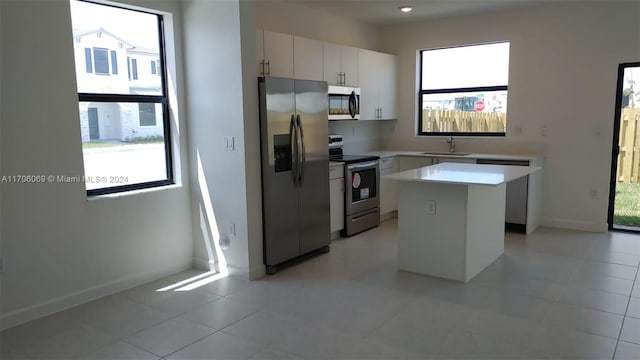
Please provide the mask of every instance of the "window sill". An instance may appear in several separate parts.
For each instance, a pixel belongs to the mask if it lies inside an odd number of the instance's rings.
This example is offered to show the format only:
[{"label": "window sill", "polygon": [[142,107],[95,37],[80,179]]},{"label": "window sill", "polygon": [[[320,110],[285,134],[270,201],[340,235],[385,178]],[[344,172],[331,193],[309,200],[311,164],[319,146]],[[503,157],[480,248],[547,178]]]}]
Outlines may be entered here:
[{"label": "window sill", "polygon": [[169,185],[166,185],[149,188],[131,190],[108,194],[94,195],[87,195],[87,201],[96,201],[106,199],[114,199],[124,197],[134,196],[144,194],[155,192],[165,191],[169,191],[183,188],[182,184],[173,184]]}]

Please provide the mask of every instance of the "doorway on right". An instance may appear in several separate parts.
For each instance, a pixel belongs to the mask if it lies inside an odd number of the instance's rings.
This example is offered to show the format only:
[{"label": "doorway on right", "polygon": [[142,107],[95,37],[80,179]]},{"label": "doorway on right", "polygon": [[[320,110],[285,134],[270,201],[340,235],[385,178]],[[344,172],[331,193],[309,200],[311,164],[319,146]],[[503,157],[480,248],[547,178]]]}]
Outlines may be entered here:
[{"label": "doorway on right", "polygon": [[625,63],[619,65],[618,76],[613,141],[611,179],[608,215],[608,225],[610,230],[619,230],[640,232],[640,62],[636,63]]}]

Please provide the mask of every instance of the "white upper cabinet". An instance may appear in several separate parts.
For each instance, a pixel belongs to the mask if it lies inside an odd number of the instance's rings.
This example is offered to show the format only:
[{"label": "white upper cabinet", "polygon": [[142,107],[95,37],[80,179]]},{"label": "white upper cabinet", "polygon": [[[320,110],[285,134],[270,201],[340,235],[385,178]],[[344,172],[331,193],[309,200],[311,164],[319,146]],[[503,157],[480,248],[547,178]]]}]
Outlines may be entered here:
[{"label": "white upper cabinet", "polygon": [[377,53],[368,50],[360,49],[358,53],[358,72],[359,86],[361,90],[360,101],[360,120],[377,120],[378,108],[378,94]]},{"label": "white upper cabinet", "polygon": [[287,34],[257,29],[257,44],[258,72],[259,76],[267,76],[322,81],[326,81],[330,85],[356,87],[361,88],[360,103],[360,120],[384,120],[397,118],[397,79],[398,65],[397,56],[383,53],[315,40]]},{"label": "white upper cabinet", "polygon": [[329,43],[325,42],[323,45],[323,57],[324,77],[324,81],[327,81],[328,85],[340,86],[342,82],[341,52],[341,46],[337,44]]},{"label": "white upper cabinet", "polygon": [[[290,78],[294,78],[294,38],[292,35],[262,30],[258,30],[257,41],[258,72],[260,76],[266,76]],[[262,42],[260,42],[261,34],[262,32]]]},{"label": "white upper cabinet", "polygon": [[358,87],[358,49],[356,48],[325,42],[323,46],[324,48],[324,79],[329,85]]},{"label": "white upper cabinet", "polygon": [[361,115],[360,120],[378,120],[397,119],[396,98],[397,72],[397,58],[395,55],[385,54],[363,49],[359,49],[358,60],[358,66],[359,82],[361,90],[360,109]]},{"label": "white upper cabinet", "polygon": [[261,29],[257,29],[256,39],[257,49],[257,70],[258,76],[264,76],[264,70],[265,72],[264,65],[264,31]]},{"label": "white upper cabinet", "polygon": [[294,36],[293,41],[294,78],[297,79],[323,81],[323,42],[302,37]]},{"label": "white upper cabinet", "polygon": [[342,71],[344,75],[343,78],[345,86],[354,87],[359,87],[358,60],[358,48],[347,46],[341,46]]},{"label": "white upper cabinet", "polygon": [[379,115],[379,119],[397,119],[397,101],[396,97],[397,91],[397,56],[383,53],[378,53],[379,64],[378,71],[378,103],[380,108]]}]

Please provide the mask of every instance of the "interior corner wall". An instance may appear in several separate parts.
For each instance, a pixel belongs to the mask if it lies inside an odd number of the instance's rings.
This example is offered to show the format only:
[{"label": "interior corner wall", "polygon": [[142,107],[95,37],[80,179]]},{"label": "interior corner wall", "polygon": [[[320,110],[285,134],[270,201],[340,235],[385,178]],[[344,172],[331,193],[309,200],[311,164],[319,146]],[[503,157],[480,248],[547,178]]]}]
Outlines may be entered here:
[{"label": "interior corner wall", "polygon": [[263,260],[262,206],[261,179],[261,160],[258,95],[256,63],[257,59],[256,28],[256,14],[255,1],[240,1],[240,9],[243,95],[244,123],[244,155],[245,159],[247,207],[249,274],[249,279],[255,279],[265,275],[265,268]]},{"label": "interior corner wall", "polygon": [[[2,253],[5,271],[0,279],[1,293],[1,326],[5,328],[192,267],[191,213],[188,183],[160,189],[122,194],[118,196],[88,199],[83,183],[4,183],[0,184],[2,221]],[[82,176],[84,172],[69,1],[29,1],[3,0],[0,23],[2,61],[0,71],[2,78],[0,86],[2,127],[0,150],[3,176],[22,175]],[[172,95],[183,101],[180,83],[182,66],[179,44],[175,44],[176,54],[168,52],[167,66]],[[166,14],[174,14],[171,24],[176,37],[180,37],[179,8],[176,1],[138,1],[123,0],[119,2],[150,7]],[[186,132],[177,130],[173,135],[175,161],[180,169],[186,169]],[[180,130],[183,118],[181,110],[174,108],[170,116],[175,128]],[[179,180],[187,176],[186,171],[175,174]],[[42,62],[42,54],[46,54],[46,67]]]},{"label": "interior corner wall", "polygon": [[[251,113],[252,106],[256,107],[257,97],[246,104],[244,97],[248,87],[258,87],[244,83],[249,81],[243,71],[246,66],[243,51],[239,0],[221,1],[199,0],[181,1],[184,27],[185,69],[186,76],[188,127],[190,143],[194,241],[194,253],[195,263],[204,266],[223,268],[245,277],[250,277],[249,240],[261,235],[255,233],[255,219],[257,215],[248,206],[255,206],[255,199],[248,199],[248,195],[255,196],[255,179],[246,180],[249,175],[254,176],[255,169],[246,170],[249,163],[254,167],[255,137],[255,130],[245,129],[245,120],[257,128],[257,114]],[[234,139],[234,150],[224,150],[223,138],[231,135]],[[226,237],[230,240],[228,248],[218,246],[220,237]],[[250,28],[254,34],[252,46],[255,60],[255,24]]]},{"label": "interior corner wall", "polygon": [[[3,290],[2,282],[3,270],[3,261],[2,240],[3,236],[2,225],[2,206],[0,206],[0,294],[2,294]],[[0,151],[2,148],[2,109],[2,86],[0,86]],[[2,46],[0,46],[0,70],[2,69]],[[0,26],[0,45],[3,41],[3,37],[2,26]],[[3,2],[0,1],[0,21],[2,18]],[[3,173],[2,168],[2,156],[0,156],[0,177]],[[2,186],[0,186],[0,204],[2,204],[2,194],[3,190]],[[0,313],[1,315],[2,303],[2,296],[0,295]],[[0,80],[0,84],[2,84],[2,71],[0,71]],[[1,316],[0,318],[0,329],[2,329]]]},{"label": "interior corner wall", "polygon": [[543,152],[544,157],[543,225],[604,232],[606,228],[617,73],[618,63],[640,61],[640,3],[636,2],[565,2],[469,15],[380,28],[381,50],[399,54],[399,120],[384,124],[381,133],[391,135],[381,140],[385,148],[407,148],[419,150],[445,151],[447,145],[442,137],[416,137],[417,97],[417,51],[424,49],[507,40],[511,42],[507,133],[505,138],[459,138],[456,142],[460,151],[508,153]]}]

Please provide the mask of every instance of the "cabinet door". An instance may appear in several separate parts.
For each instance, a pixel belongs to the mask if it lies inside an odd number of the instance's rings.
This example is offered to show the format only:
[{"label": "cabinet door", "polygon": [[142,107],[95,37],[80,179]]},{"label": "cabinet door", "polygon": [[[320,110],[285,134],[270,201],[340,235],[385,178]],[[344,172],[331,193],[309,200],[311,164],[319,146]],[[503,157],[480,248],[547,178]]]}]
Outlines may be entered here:
[{"label": "cabinet door", "polygon": [[525,176],[507,183],[506,188],[506,199],[505,222],[509,223],[525,225],[527,222],[527,207],[528,185],[528,176]]},{"label": "cabinet door", "polygon": [[341,69],[341,46],[336,44],[324,42],[323,47],[323,70],[324,81],[327,81],[328,85],[339,86],[341,78],[340,74],[342,70]]},{"label": "cabinet door", "polygon": [[358,60],[358,49],[353,47],[345,46],[341,46],[341,70],[344,74],[344,76],[346,83],[345,85],[351,87],[359,87]]},{"label": "cabinet door", "polygon": [[397,113],[396,99],[397,95],[397,57],[394,55],[378,53],[378,74],[379,78],[378,83],[378,92],[379,106],[381,109],[381,115],[380,119],[397,119]]},{"label": "cabinet door", "polygon": [[293,44],[294,54],[293,58],[294,64],[294,79],[323,81],[323,44],[321,41],[295,36],[294,35]]},{"label": "cabinet door", "polygon": [[397,181],[389,180],[385,179],[382,175],[391,174],[399,171],[398,162],[391,158],[387,158],[382,160],[392,161],[392,166],[380,170],[381,174],[380,187],[380,211],[381,215],[385,214],[398,209],[397,200],[398,196]]},{"label": "cabinet door", "polygon": [[264,30],[264,54],[266,71],[268,76],[276,77],[293,78],[293,70],[294,66],[293,57],[293,35],[285,34]]},{"label": "cabinet door", "polygon": [[259,76],[264,76],[264,39],[263,37],[264,33],[262,29],[257,29],[256,39],[257,51],[257,72]]},{"label": "cabinet door", "polygon": [[399,171],[404,171],[418,168],[426,166],[432,165],[433,162],[431,157],[421,157],[405,156],[401,156],[398,163],[399,165]]},{"label": "cabinet door", "polygon": [[332,233],[343,229],[344,225],[344,178],[330,180],[330,228]]},{"label": "cabinet door", "polygon": [[358,78],[361,91],[360,102],[360,120],[377,120],[378,98],[378,77],[377,72],[378,60],[377,53],[375,52],[363,49],[358,49]]}]

